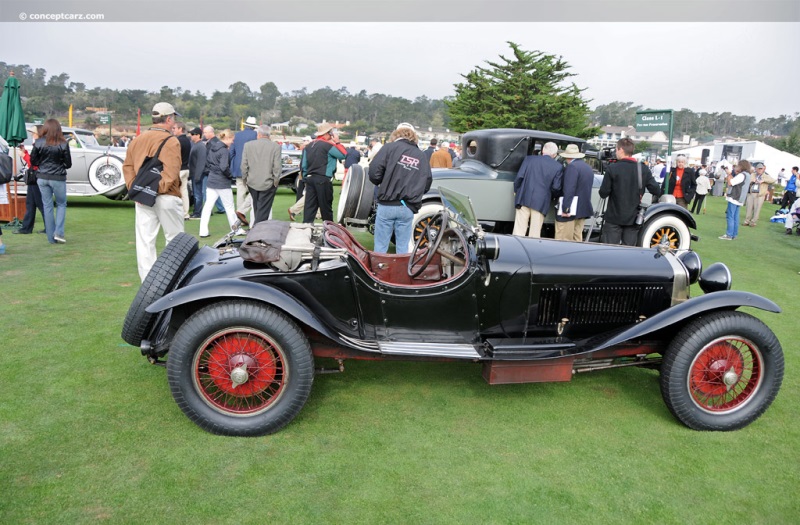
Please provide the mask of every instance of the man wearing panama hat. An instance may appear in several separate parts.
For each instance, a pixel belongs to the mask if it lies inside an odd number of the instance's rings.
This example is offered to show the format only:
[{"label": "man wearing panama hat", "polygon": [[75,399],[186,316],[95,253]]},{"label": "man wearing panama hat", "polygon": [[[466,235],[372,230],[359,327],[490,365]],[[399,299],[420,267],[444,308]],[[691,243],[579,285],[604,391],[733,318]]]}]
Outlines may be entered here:
[{"label": "man wearing panama hat", "polygon": [[566,159],[567,165],[563,173],[562,189],[563,195],[559,201],[560,205],[556,215],[556,222],[555,239],[582,242],[583,229],[586,218],[591,217],[593,213],[591,202],[591,194],[594,176],[591,167],[582,160],[585,156],[575,144],[569,144],[561,154],[562,158]]}]

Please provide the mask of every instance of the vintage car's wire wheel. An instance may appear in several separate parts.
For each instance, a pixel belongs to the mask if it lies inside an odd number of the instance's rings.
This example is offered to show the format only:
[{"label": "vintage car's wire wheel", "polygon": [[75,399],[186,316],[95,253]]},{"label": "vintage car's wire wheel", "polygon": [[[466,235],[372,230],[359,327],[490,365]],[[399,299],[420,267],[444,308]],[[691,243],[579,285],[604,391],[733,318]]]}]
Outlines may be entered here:
[{"label": "vintage car's wire wheel", "polygon": [[646,248],[658,246],[665,239],[671,249],[680,250],[688,250],[690,247],[690,234],[687,226],[678,216],[671,214],[661,214],[649,220],[642,226],[640,236],[641,242],[641,246]]},{"label": "vintage car's wire wheel", "polygon": [[182,232],[177,235],[166,247],[150,270],[138,291],[127,313],[122,330],[122,339],[134,346],[140,346],[144,335],[150,330],[157,315],[148,313],[145,309],[174,288],[187,264],[198,250],[198,240],[191,235]]},{"label": "vintage car's wire wheel", "polygon": [[[424,204],[415,215],[412,221],[413,229],[410,249],[412,249],[419,238],[425,231],[426,229],[442,211],[444,207],[440,202]],[[427,248],[428,239],[423,239],[419,248]],[[441,224],[433,224],[432,227],[438,234]]]},{"label": "vintage car's wire wheel", "polygon": [[290,422],[303,407],[310,393],[314,377],[314,361],[308,341],[298,326],[283,313],[261,303],[239,300],[210,305],[191,316],[179,329],[172,343],[167,364],[168,379],[173,397],[183,412],[200,427],[215,434],[242,436],[259,436],[275,432]]},{"label": "vintage car's wire wheel", "polygon": [[89,181],[92,186],[99,194],[122,185],[124,181],[122,169],[122,161],[116,157],[106,155],[98,158],[90,165],[88,171]]},{"label": "vintage car's wire wheel", "polygon": [[771,404],[778,392],[783,378],[784,362],[782,348],[772,331],[758,319],[742,312],[718,312],[699,318],[682,329],[671,343],[665,354],[661,369],[661,391],[667,407],[679,420],[689,427],[698,430],[733,430],[741,428],[758,418]]},{"label": "vintage car's wire wheel", "polygon": [[343,182],[338,204],[337,209],[336,221],[341,224],[345,224],[346,219],[366,220],[369,216],[372,206],[374,198],[374,184],[369,180],[363,167],[357,164],[352,166],[349,173]]}]

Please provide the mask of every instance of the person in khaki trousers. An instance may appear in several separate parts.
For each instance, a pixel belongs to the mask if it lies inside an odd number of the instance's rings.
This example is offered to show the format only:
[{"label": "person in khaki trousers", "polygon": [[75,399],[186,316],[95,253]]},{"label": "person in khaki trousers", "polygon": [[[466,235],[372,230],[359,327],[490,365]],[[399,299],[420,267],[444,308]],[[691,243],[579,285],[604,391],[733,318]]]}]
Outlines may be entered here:
[{"label": "person in khaki trousers", "polygon": [[765,164],[762,162],[754,162],[755,173],[749,187],[745,203],[746,211],[745,220],[743,225],[747,226],[756,227],[761,209],[768,193],[769,186],[775,183],[777,179],[765,172]]}]

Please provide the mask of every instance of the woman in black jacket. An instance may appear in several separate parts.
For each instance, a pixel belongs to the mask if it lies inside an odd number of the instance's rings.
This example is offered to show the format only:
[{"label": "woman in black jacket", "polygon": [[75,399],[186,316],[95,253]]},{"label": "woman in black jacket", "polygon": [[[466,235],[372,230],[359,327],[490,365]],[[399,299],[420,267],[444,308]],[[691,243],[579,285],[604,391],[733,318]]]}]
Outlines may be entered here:
[{"label": "woman in black jacket", "polygon": [[[44,124],[42,129],[43,135],[35,141],[31,154],[31,164],[38,166],[37,175],[37,182],[42,194],[44,212],[45,230],[50,243],[66,243],[64,232],[67,202],[66,197],[66,185],[67,171],[72,165],[69,147],[64,137],[60,123],[55,119],[48,119]],[[53,198],[55,198],[56,208],[54,213]]]}]

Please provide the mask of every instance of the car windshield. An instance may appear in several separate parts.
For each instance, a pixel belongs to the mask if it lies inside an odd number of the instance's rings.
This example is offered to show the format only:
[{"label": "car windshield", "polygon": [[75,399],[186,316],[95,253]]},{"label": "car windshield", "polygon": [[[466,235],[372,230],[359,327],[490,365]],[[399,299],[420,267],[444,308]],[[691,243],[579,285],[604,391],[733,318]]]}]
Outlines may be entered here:
[{"label": "car windshield", "polygon": [[100,146],[94,135],[90,133],[86,133],[76,132],[76,135],[82,143],[86,146]]},{"label": "car windshield", "polygon": [[439,188],[442,198],[444,204],[450,212],[451,216],[455,221],[473,231],[476,231],[479,227],[470,198],[467,196],[440,186]]}]

